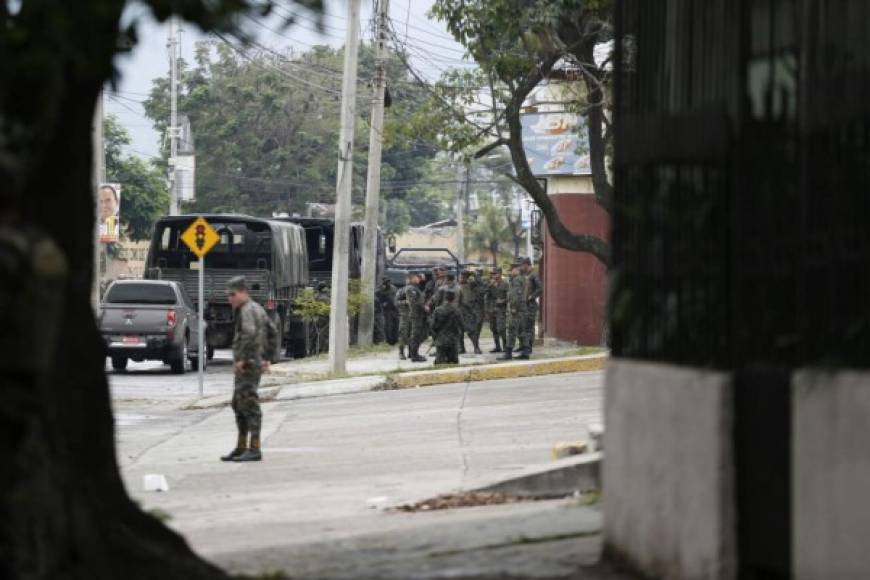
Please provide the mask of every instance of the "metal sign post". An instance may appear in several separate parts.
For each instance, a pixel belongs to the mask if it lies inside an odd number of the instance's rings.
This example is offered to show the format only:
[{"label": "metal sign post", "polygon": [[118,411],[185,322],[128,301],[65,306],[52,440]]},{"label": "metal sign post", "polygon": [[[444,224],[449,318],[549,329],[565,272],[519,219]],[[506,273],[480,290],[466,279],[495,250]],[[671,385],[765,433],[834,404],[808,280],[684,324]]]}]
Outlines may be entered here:
[{"label": "metal sign post", "polygon": [[200,399],[203,395],[204,385],[204,369],[206,362],[206,342],[204,318],[204,280],[205,256],[220,240],[220,236],[208,223],[203,217],[199,217],[182,233],[181,238],[194,254],[199,257],[198,297],[198,392]]},{"label": "metal sign post", "polygon": [[204,314],[204,279],[205,257],[204,255],[199,258],[198,295],[198,392],[200,399],[203,395],[204,387],[204,371],[206,359]]}]

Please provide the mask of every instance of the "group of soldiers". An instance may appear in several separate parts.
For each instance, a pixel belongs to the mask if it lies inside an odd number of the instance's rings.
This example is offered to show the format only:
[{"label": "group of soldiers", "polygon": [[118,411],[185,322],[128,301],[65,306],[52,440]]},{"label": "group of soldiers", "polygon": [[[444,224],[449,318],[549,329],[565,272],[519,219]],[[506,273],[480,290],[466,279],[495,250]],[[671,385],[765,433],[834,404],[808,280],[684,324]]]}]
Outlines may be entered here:
[{"label": "group of soldiers", "polygon": [[399,358],[419,362],[427,360],[418,350],[430,335],[436,348],[436,364],[458,363],[458,354],[465,354],[465,336],[471,339],[474,354],[482,354],[479,341],[483,324],[488,321],[495,343],[492,353],[503,353],[500,360],[528,359],[532,353],[534,332],[539,300],[543,289],[539,276],[532,270],[531,261],[527,258],[512,264],[509,280],[505,280],[501,268],[492,268],[486,281],[484,269],[461,271],[458,282],[453,274],[443,267],[435,267],[428,282],[421,272],[410,272],[406,278],[406,285],[396,292],[395,299],[399,321],[398,328]]}]

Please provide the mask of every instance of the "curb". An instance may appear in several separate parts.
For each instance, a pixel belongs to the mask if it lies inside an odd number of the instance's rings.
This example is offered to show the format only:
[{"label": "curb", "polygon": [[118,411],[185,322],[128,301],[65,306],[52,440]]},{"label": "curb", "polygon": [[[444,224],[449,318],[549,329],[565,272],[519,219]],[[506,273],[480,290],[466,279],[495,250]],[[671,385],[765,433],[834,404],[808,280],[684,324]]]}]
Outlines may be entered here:
[{"label": "curb", "polygon": [[389,375],[386,389],[399,389],[421,387],[443,384],[529,377],[554,374],[599,370],[603,369],[608,359],[606,353],[557,359],[545,359],[538,361],[520,361],[470,367],[446,368]]},{"label": "curb", "polygon": [[531,472],[502,481],[498,483],[476,489],[475,491],[490,492],[498,492],[513,495],[535,497],[562,497],[580,493],[600,492],[602,488],[601,475],[602,452],[584,454],[561,460],[543,470],[539,468]]}]

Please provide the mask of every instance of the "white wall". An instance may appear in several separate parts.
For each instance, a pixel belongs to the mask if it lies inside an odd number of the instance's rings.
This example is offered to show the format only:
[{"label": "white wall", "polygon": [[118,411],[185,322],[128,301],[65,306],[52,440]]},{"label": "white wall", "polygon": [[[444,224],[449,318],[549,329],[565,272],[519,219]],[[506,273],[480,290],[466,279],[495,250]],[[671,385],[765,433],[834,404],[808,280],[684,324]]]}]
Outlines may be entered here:
[{"label": "white wall", "polygon": [[606,378],[603,488],[605,545],[609,556],[622,560],[647,575],[668,580],[730,580],[736,575],[734,479],[732,439],[732,382],[728,374],[677,366],[616,359],[610,363]]},{"label": "white wall", "polygon": [[814,580],[822,578],[870,578],[870,373],[846,372],[802,371],[796,374],[793,383],[793,535],[794,577],[798,580]]}]

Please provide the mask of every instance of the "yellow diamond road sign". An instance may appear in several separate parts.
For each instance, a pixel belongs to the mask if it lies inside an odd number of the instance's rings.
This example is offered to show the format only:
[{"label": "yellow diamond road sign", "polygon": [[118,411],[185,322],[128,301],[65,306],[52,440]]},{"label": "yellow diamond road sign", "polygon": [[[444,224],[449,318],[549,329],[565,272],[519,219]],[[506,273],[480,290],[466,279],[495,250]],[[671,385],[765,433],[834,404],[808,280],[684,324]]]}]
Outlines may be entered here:
[{"label": "yellow diamond road sign", "polygon": [[199,217],[184,231],[181,237],[194,254],[201,258],[205,256],[220,240],[220,236],[213,227],[212,228],[204,218]]}]

